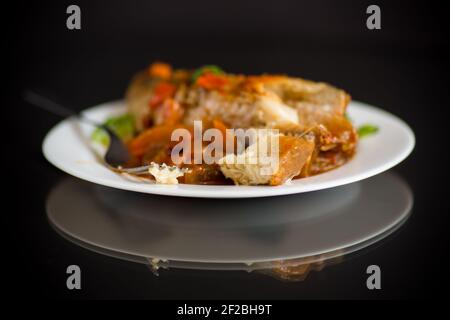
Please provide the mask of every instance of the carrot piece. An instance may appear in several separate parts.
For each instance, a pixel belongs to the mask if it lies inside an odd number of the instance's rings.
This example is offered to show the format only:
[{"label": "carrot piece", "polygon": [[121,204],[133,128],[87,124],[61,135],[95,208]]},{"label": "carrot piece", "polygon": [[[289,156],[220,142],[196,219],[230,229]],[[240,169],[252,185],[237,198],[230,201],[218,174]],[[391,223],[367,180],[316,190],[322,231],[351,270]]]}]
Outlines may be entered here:
[{"label": "carrot piece", "polygon": [[150,100],[149,105],[151,109],[155,108],[161,104],[164,100],[173,96],[176,90],[176,89],[175,85],[166,82],[162,82],[157,85],[154,90],[154,94]]},{"label": "carrot piece", "polygon": [[220,130],[224,137],[226,136],[226,129],[228,129],[226,125],[220,120],[218,119],[214,119],[213,121],[213,125],[216,129]]},{"label": "carrot piece", "polygon": [[144,131],[132,140],[130,142],[128,145],[129,150],[132,155],[136,157],[142,156],[146,151],[150,145],[155,144],[170,144],[171,140],[171,134],[175,129],[183,127],[182,125],[162,125],[160,126],[153,127]]},{"label": "carrot piece", "polygon": [[172,73],[172,68],[169,64],[158,62],[154,62],[156,63],[151,64],[149,68],[149,74],[153,77],[158,77],[164,79],[168,79],[171,77]]},{"label": "carrot piece", "polygon": [[224,86],[228,83],[228,81],[224,76],[211,73],[207,72],[200,76],[197,81],[197,85],[209,90],[222,90]]}]

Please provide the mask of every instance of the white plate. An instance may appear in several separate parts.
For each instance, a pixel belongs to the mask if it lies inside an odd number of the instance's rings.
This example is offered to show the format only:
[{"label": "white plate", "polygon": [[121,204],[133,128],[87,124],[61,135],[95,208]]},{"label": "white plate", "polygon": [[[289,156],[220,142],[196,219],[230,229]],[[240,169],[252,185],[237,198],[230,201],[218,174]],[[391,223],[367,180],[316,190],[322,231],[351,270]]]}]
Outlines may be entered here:
[{"label": "white plate", "polygon": [[[367,123],[378,125],[380,130],[377,134],[361,139],[355,157],[342,167],[319,175],[293,181],[289,184],[275,187],[267,186],[230,186],[178,185],[160,185],[149,182],[133,181],[106,168],[102,163],[89,138],[93,128],[74,119],[66,119],[54,127],[46,136],[43,145],[43,152],[48,161],[60,169],[76,177],[99,184],[120,189],[153,194],[176,196],[208,198],[245,198],[284,195],[306,192],[334,187],[358,181],[373,176],[391,168],[406,158],[414,148],[415,140],[414,134],[407,124],[395,116],[383,110],[358,102],[352,101],[347,112],[356,126]],[[107,103],[86,110],[84,114],[93,120],[102,121],[114,114],[118,114],[125,111],[124,103],[119,101]]]}]

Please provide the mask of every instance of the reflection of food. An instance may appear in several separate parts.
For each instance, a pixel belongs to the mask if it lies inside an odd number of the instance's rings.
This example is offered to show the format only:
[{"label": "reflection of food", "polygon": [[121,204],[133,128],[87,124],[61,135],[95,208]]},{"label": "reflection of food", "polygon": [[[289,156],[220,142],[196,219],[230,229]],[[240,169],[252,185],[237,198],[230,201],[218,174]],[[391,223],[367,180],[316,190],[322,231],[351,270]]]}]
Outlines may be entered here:
[{"label": "reflection of food", "polygon": [[[334,252],[332,256],[325,254],[302,258],[256,263],[247,264],[247,267],[242,269],[251,272],[256,272],[268,275],[278,280],[291,282],[302,281],[306,279],[311,271],[321,271],[327,266],[338,264],[344,261],[344,251],[339,250]],[[163,260],[156,258],[148,258],[148,266],[154,275],[158,276],[161,268],[168,270],[172,268],[170,260]]]},{"label": "reflection of food", "polygon": [[[138,135],[129,142],[130,151],[135,158],[132,165],[155,163],[173,165],[170,155],[175,143],[170,141],[171,134],[175,128],[185,128],[192,131],[193,122],[200,119],[203,123],[203,130],[214,127],[224,133],[227,129],[267,128],[278,129],[280,133],[280,158],[281,168],[269,176],[262,178],[248,173],[253,171],[251,167],[226,167],[217,165],[195,164],[178,164],[191,169],[191,176],[185,179],[179,178],[179,182],[201,184],[230,183],[227,177],[237,184],[261,184],[280,185],[294,177],[300,178],[330,170],[342,165],[351,158],[355,151],[357,140],[357,135],[351,123],[345,118],[345,112],[350,96],[343,91],[324,83],[318,83],[297,78],[274,75],[250,76],[227,74],[217,67],[208,66],[192,71],[178,69],[174,70],[168,64],[156,63],[134,77],[127,91],[126,99],[129,113],[133,116]],[[182,154],[185,159],[193,157],[193,154]]]},{"label": "reflection of food", "polygon": [[274,263],[275,264],[275,268],[261,270],[260,272],[271,276],[277,279],[287,281],[301,281],[305,280],[311,271],[320,271],[327,266],[337,264],[344,260],[344,256],[342,255],[331,258],[327,258],[326,255],[316,256],[291,260],[281,260]]}]

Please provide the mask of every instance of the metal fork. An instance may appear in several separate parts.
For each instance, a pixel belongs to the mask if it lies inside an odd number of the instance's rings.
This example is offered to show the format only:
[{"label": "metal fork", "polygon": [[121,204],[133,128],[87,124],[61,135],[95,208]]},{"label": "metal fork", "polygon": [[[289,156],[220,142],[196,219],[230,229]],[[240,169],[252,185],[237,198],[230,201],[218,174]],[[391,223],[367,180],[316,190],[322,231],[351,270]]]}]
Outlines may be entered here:
[{"label": "metal fork", "polygon": [[54,114],[64,118],[67,117],[75,117],[83,122],[104,130],[109,135],[109,144],[103,159],[106,165],[116,172],[132,174],[140,174],[147,173],[151,165],[148,165],[131,168],[124,168],[121,166],[131,159],[129,152],[122,140],[107,126],[92,120],[83,115],[61,105],[43,96],[31,91],[25,91],[23,95],[24,100],[33,105]]}]

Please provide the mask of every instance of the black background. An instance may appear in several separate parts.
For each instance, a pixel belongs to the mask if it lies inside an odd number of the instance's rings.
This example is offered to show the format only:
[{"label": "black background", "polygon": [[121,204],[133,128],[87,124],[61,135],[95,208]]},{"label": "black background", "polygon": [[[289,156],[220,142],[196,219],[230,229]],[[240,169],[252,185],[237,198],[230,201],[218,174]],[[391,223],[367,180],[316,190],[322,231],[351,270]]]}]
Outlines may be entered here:
[{"label": "black background", "polygon": [[[228,298],[269,299],[328,298],[436,298],[448,275],[443,260],[448,251],[448,224],[447,141],[449,97],[448,80],[448,35],[445,30],[447,15],[443,3],[428,1],[285,1],[167,1],[18,1],[12,9],[2,9],[5,90],[2,99],[2,119],[6,124],[2,148],[6,207],[2,211],[3,233],[3,283],[12,297],[63,298]],[[48,224],[45,214],[45,199],[50,189],[66,175],[47,163],[41,153],[41,143],[45,133],[59,120],[22,102],[19,95],[26,88],[38,88],[75,109],[80,110],[104,101],[121,98],[132,74],[154,60],[164,60],[178,67],[195,67],[206,64],[216,64],[231,72],[246,73],[281,73],[330,82],[350,92],[353,98],[381,107],[401,117],[414,129],[417,141],[413,154],[395,169],[413,188],[415,199],[413,215],[397,235],[381,246],[365,254],[311,275],[305,282],[284,283],[260,274],[167,270],[156,277],[144,266],[98,255],[76,246],[59,237]],[[83,271],[83,289],[79,292],[68,291],[65,286],[65,268],[70,264],[79,264]],[[383,290],[374,292],[365,288],[365,268],[370,264],[379,264],[383,271]],[[382,8],[382,30],[366,29],[366,7],[374,2]],[[80,5],[82,14],[82,30],[71,31],[66,28],[66,7],[71,4]]]}]

